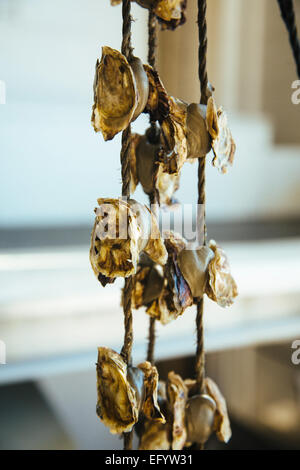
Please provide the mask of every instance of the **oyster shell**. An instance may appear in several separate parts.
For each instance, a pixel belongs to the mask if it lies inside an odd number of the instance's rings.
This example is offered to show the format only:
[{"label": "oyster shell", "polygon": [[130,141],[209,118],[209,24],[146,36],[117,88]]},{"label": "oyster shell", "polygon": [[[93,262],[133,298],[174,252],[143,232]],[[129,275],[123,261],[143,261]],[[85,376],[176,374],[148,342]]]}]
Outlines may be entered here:
[{"label": "oyster shell", "polygon": [[201,247],[196,249],[185,249],[181,251],[178,255],[178,265],[183,276],[185,280],[188,284],[194,298],[202,298],[206,287],[208,275],[208,268],[209,262],[214,258],[214,252],[210,248],[206,246]]},{"label": "oyster shell", "polygon": [[[186,8],[187,0],[135,0],[139,5],[150,10],[153,10],[161,24],[163,29],[169,29],[174,30],[178,26],[184,24],[186,20],[185,13]],[[116,5],[120,4],[123,0],[111,0],[111,5]]]},{"label": "oyster shell", "polygon": [[137,134],[132,134],[130,158],[131,164],[131,189],[133,193],[140,181],[145,193],[150,195],[156,192],[160,205],[171,205],[174,201],[174,193],[179,189],[180,174],[170,174],[163,172],[163,165],[157,161],[158,159],[160,147],[159,141],[157,144],[151,144],[148,139],[147,135],[141,136]]},{"label": "oyster shell", "polygon": [[155,263],[149,259],[150,263],[145,264],[141,258],[138,267],[137,272],[134,276],[133,280],[132,303],[132,307],[136,309],[140,308],[141,306],[145,306],[152,302],[159,297],[163,287],[164,281],[163,270],[161,266]]},{"label": "oyster shell", "polygon": [[102,48],[102,53],[101,62],[97,61],[96,66],[94,85],[94,103],[92,113],[92,123],[96,132],[101,131],[105,140],[110,140],[119,132],[127,128],[130,123],[135,120],[144,109],[148,100],[149,90],[148,78],[141,61],[134,56],[129,64],[127,60],[119,51],[106,46]]},{"label": "oyster shell", "polygon": [[236,147],[234,140],[233,140],[231,132],[228,126],[227,116],[225,112],[221,107],[217,110],[213,97],[209,97],[207,105],[207,124],[208,130],[212,138],[212,146],[214,154],[213,165],[223,173],[226,173],[228,169],[233,163]]},{"label": "oyster shell", "polygon": [[144,69],[147,74],[149,85],[149,94],[147,103],[144,111],[149,113],[151,121],[158,121],[160,122],[168,117],[170,110],[170,106],[169,97],[161,80],[157,72],[152,67],[148,65],[144,65]]},{"label": "oyster shell", "polygon": [[100,274],[111,279],[117,277],[127,277],[135,273],[140,254],[143,250],[152,260],[160,264],[164,264],[167,259],[167,252],[160,234],[156,219],[149,209],[145,206],[131,199],[127,201],[121,199],[99,198],[98,203],[99,207],[95,209],[96,216],[91,238],[90,259],[91,265],[95,274],[101,283]]},{"label": "oyster shell", "polygon": [[172,450],[180,450],[184,447],[187,437],[187,433],[185,423],[185,414],[186,404],[188,396],[188,391],[181,377],[172,371],[168,375],[167,386],[167,390],[168,404],[172,414]]},{"label": "oyster shell", "polygon": [[206,295],[216,302],[222,307],[230,306],[234,302],[234,298],[238,295],[237,286],[231,274],[228,259],[223,249],[218,246],[215,241],[211,240],[209,243],[209,248],[214,252],[214,256],[208,264],[208,281],[206,285]]},{"label": "oyster shell", "polygon": [[226,401],[215,382],[211,379],[207,377],[205,381],[207,392],[210,396],[216,403],[216,410],[214,424],[214,429],[219,440],[226,443],[230,440],[231,436],[231,431],[230,422],[227,410]]},{"label": "oyster shell", "polygon": [[177,256],[180,251],[186,247],[186,242],[180,235],[170,232],[164,234],[165,238],[165,243],[168,253],[168,260],[164,268],[164,285],[158,298],[151,303],[146,310],[149,315],[159,320],[162,324],[166,324],[175,319],[185,311],[185,309],[193,303],[193,297],[189,287],[180,270],[177,261]]},{"label": "oyster shell", "polygon": [[169,450],[171,445],[169,439],[169,427],[167,424],[163,424],[158,422],[155,422],[147,419],[143,425],[143,430],[141,434],[138,450]]},{"label": "oyster shell", "polygon": [[211,149],[211,137],[207,129],[206,116],[206,112],[207,106],[195,103],[193,103],[187,106],[187,119],[186,123],[187,131],[187,156],[192,159],[204,157],[208,154]]},{"label": "oyster shell", "polygon": [[131,431],[133,425],[137,422],[139,413],[139,406],[134,388],[130,384],[127,377],[127,365],[119,354],[108,348],[102,347],[98,349],[97,376],[97,391],[98,395],[97,408],[97,414],[103,422],[110,430],[113,434]]},{"label": "oyster shell", "polygon": [[163,167],[163,171],[170,174],[179,172],[187,158],[187,140],[186,136],[187,104],[180,100],[169,96],[170,109],[169,116],[161,122],[161,139],[162,151],[160,157]]},{"label": "oyster shell", "polygon": [[118,353],[108,348],[100,347],[98,351],[97,374],[97,391],[98,395],[97,406],[97,414],[100,418],[113,434],[118,433],[129,432],[138,420],[142,412],[147,418],[163,424],[166,420],[160,410],[157,400],[158,374],[156,367],[147,362],[142,363],[137,367],[129,367]]}]

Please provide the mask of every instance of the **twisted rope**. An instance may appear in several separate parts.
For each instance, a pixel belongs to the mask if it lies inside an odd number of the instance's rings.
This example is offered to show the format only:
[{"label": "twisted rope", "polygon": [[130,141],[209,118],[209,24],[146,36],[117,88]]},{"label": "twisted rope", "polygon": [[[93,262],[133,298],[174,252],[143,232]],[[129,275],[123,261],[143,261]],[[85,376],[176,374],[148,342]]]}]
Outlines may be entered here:
[{"label": "twisted rope", "polygon": [[[148,61],[149,65],[155,69],[156,63],[156,57],[157,35],[157,21],[156,16],[150,9],[148,19]],[[154,362],[154,357],[155,341],[156,337],[155,333],[156,325],[156,319],[150,316],[149,323],[148,348],[147,351],[147,361],[153,364]],[[157,197],[155,189],[154,191],[149,197],[150,206],[157,203]],[[150,121],[151,125],[152,133],[154,136],[156,132],[155,122]],[[154,215],[157,216],[156,212]]]},{"label": "twisted rope", "polygon": [[[123,298],[124,328],[124,343],[121,352],[121,354],[127,364],[131,364],[131,358],[133,339],[133,324],[131,304],[133,283],[132,275],[125,279]],[[121,165],[122,187],[122,197],[126,198],[130,198],[130,155],[131,129],[130,125],[122,132],[122,144],[120,156]],[[123,20],[122,35],[122,44],[121,51],[129,62],[132,57],[133,50],[131,44],[131,24],[132,20],[131,15],[131,0],[123,0],[122,5],[122,16]],[[132,432],[123,434],[124,451],[132,449]]]},{"label": "twisted rope", "polygon": [[300,78],[300,42],[298,36],[293,0],[277,0],[278,2],[282,18],[286,26],[288,32],[290,44],[292,49],[294,58],[296,65],[298,77]]},{"label": "twisted rope", "polygon": [[[207,45],[206,0],[198,0],[198,29],[199,45],[198,54],[199,66],[198,70],[201,95],[200,104],[207,104],[207,88],[208,82],[206,62]],[[195,365],[197,386],[199,393],[204,393],[205,362],[204,343],[203,310],[203,298],[197,300],[196,328],[197,334],[197,344]],[[198,168],[198,231],[202,231],[203,244],[206,244],[205,206],[205,164],[206,160],[205,155],[199,159]],[[203,223],[199,223],[202,219]]]}]

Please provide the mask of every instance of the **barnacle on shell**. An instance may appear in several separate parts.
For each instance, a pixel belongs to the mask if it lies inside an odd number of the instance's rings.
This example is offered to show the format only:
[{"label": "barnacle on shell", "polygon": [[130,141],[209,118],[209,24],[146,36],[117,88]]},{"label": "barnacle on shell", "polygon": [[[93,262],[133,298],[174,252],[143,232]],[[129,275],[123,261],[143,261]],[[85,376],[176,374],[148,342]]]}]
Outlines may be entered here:
[{"label": "barnacle on shell", "polygon": [[[186,8],[187,0],[135,0],[139,5],[150,10],[153,10],[161,24],[163,29],[169,29],[174,30],[178,26],[184,24],[186,20],[185,13]],[[123,0],[111,0],[111,5],[116,5],[120,4]]]},{"label": "barnacle on shell", "polygon": [[109,348],[101,347],[98,350],[97,375],[97,413],[100,418],[113,434],[131,431],[132,427],[136,424],[141,414],[145,415],[146,418],[163,424],[166,420],[160,410],[157,400],[158,374],[156,367],[147,362],[142,363],[136,367],[128,366],[120,355]]},{"label": "barnacle on shell", "polygon": [[149,195],[156,193],[158,197],[158,200],[161,205],[171,205],[174,201],[174,194],[179,188],[180,175],[175,173],[174,174],[164,173],[163,164],[158,161],[160,148],[160,142],[154,143],[149,142],[148,135],[147,133],[143,136],[136,134],[132,134],[131,139],[130,164],[131,164],[131,191],[132,193],[140,182],[145,193]]},{"label": "barnacle on shell", "polygon": [[234,302],[234,298],[238,295],[237,286],[231,274],[228,259],[223,249],[218,246],[215,241],[211,240],[209,243],[209,248],[213,251],[214,255],[208,265],[208,281],[206,285],[206,293],[208,297],[217,302],[222,307],[230,306]]},{"label": "barnacle on shell", "polygon": [[137,265],[141,251],[147,253],[152,260],[160,264],[164,264],[167,259],[167,252],[159,231],[156,219],[148,208],[132,199],[128,200],[105,198],[101,198],[97,200],[99,206],[95,210],[96,216],[91,238],[90,259],[91,265],[95,274],[101,283],[101,278],[100,274],[111,279],[117,277],[128,277],[136,272]]},{"label": "barnacle on shell", "polygon": [[225,112],[221,107],[217,110],[213,97],[209,97],[207,105],[207,124],[208,130],[212,138],[212,146],[214,154],[213,165],[223,173],[227,172],[229,166],[233,164],[236,147],[234,140],[233,140],[231,132],[228,126],[227,116]]},{"label": "barnacle on shell", "polygon": [[170,173],[170,174],[179,172],[187,158],[187,142],[186,131],[187,109],[187,103],[169,96],[170,109],[169,116],[161,122],[161,146],[162,144],[161,160],[163,164],[164,172]]},{"label": "barnacle on shell", "polygon": [[101,62],[97,61],[96,66],[94,85],[94,103],[92,113],[92,123],[96,132],[101,131],[105,140],[110,140],[119,132],[123,130],[142,113],[147,103],[149,92],[149,85],[147,76],[142,63],[139,58],[133,57],[128,64],[128,60],[118,51],[106,46],[102,48],[102,53]]}]

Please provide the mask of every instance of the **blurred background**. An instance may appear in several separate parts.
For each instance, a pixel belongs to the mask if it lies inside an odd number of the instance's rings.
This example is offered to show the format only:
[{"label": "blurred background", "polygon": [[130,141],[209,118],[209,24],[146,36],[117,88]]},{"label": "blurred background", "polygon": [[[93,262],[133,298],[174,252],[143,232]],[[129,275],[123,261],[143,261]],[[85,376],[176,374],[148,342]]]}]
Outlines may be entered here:
[{"label": "blurred background", "polygon": [[[0,340],[6,344],[6,365],[0,365],[0,449],[117,449],[123,447],[121,441],[106,430],[95,414],[96,394],[95,373],[96,347],[101,344],[120,350],[123,334],[123,322],[119,296],[120,281],[103,289],[90,269],[88,257],[89,240],[97,196],[117,197],[120,193],[120,135],[105,145],[101,136],[95,134],[90,123],[94,66],[104,44],[120,49],[121,37],[121,8],[110,6],[110,0],[0,0],[0,80],[6,84],[6,104],[0,104]],[[216,380],[226,397],[232,421],[233,437],[228,449],[277,449],[300,448],[300,365],[292,363],[292,342],[300,338],[300,106],[291,103],[292,82],[298,78],[276,0],[208,0],[208,71],[217,102],[226,109],[237,147],[234,165],[226,175],[221,175],[209,163],[207,171],[207,221],[209,238],[215,238],[226,249],[239,289],[239,298],[231,309],[224,310],[208,300],[205,304],[207,374]],[[175,32],[159,33],[158,70],[169,93],[190,102],[198,101],[196,0],[188,0],[187,23]],[[174,370],[186,377],[192,377],[195,346],[195,310],[189,309],[182,317],[165,327],[158,326],[157,355],[161,376],[165,377],[168,370]],[[133,40],[136,54],[147,61],[147,12],[134,4]],[[145,358],[148,319],[141,310],[134,314],[135,345],[134,356],[137,363]],[[185,165],[177,198],[184,203],[196,202],[196,166]],[[140,116],[133,128],[142,133],[147,125],[147,117]],[[134,198],[147,201],[139,188]],[[300,0],[294,4],[300,22]],[[213,438],[208,448],[221,448]]]}]

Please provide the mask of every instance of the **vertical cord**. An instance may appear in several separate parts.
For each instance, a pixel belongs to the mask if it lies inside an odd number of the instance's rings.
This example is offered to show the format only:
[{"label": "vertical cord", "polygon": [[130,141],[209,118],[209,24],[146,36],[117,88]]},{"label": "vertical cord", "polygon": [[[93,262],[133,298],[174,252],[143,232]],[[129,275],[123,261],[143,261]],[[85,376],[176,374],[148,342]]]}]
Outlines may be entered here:
[{"label": "vertical cord", "polygon": [[[121,354],[127,364],[131,364],[131,356],[133,340],[133,328],[131,303],[133,283],[132,276],[125,279],[123,301],[124,323],[124,343]],[[130,198],[130,149],[131,129],[130,125],[122,132],[122,144],[120,156],[121,165],[122,187],[122,197],[127,199]],[[123,20],[122,35],[122,53],[128,61],[132,58],[131,35],[131,0],[123,0],[122,5],[122,16]],[[124,450],[132,450],[132,431],[129,433],[124,433]]]},{"label": "vertical cord", "polygon": [[295,13],[294,9],[293,0],[277,0],[280,8],[282,18],[286,26],[289,35],[289,39],[290,43],[293,53],[296,65],[298,77],[300,78],[300,44],[298,36],[297,29]]},{"label": "vertical cord", "polygon": [[[155,69],[156,62],[157,28],[157,21],[156,16],[150,8],[148,19],[148,61],[149,65]],[[148,342],[147,355],[147,359],[152,365],[154,362],[154,357],[155,341],[156,337],[155,333],[156,325],[156,321],[154,317],[150,317],[149,322],[149,331]],[[157,200],[156,193],[155,189],[149,197],[150,207],[154,205],[152,208],[155,216],[157,216],[156,209]],[[151,122],[150,121],[153,135],[155,135],[156,126],[155,122]]]},{"label": "vertical cord", "polygon": [[[203,104],[207,104],[207,87],[208,83],[206,63],[207,43],[206,4],[206,0],[198,0],[198,17],[199,47],[198,53],[199,61],[199,68],[198,70],[201,89],[201,98],[200,102]],[[199,393],[204,393],[204,387],[205,365],[204,342],[203,319],[203,298],[197,300],[197,308],[196,323],[197,339],[196,362],[196,379]],[[198,167],[198,230],[203,230],[202,236],[204,246],[206,243],[205,207],[205,155],[199,159]],[[199,223],[203,217],[203,224]],[[202,213],[202,218],[199,214]]]}]

